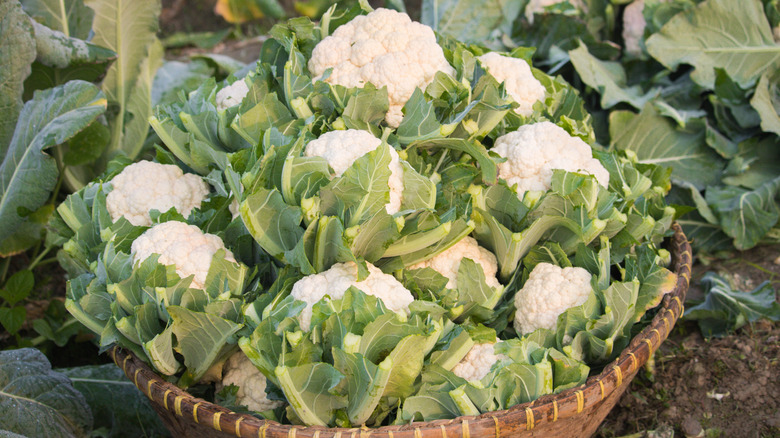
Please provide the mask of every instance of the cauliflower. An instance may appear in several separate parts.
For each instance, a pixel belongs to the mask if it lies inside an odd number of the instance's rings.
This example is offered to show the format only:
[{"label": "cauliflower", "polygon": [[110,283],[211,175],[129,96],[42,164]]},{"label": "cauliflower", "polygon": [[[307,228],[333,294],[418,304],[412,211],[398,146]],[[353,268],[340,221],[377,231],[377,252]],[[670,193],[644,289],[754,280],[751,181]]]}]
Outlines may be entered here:
[{"label": "cauliflower", "polygon": [[128,166],[111,180],[112,190],[106,197],[106,205],[113,222],[124,216],[132,224],[138,226],[150,226],[152,222],[148,212],[153,209],[164,212],[173,207],[186,218],[193,209],[199,207],[210,191],[208,186],[199,176],[192,174],[184,174],[180,168],[174,165],[167,165],[146,161],[141,161]]},{"label": "cauliflower", "polygon": [[357,265],[353,262],[335,264],[326,271],[304,277],[293,285],[291,296],[307,304],[299,316],[300,325],[307,330],[311,324],[312,306],[327,295],[333,300],[342,298],[346,290],[353,286],[368,294],[381,299],[385,306],[392,311],[408,310],[408,306],[414,299],[411,293],[397,280],[392,275],[386,274],[368,262],[369,276],[361,282],[357,282]]},{"label": "cauliflower", "polygon": [[444,276],[448,279],[447,287],[451,289],[457,288],[457,275],[461,260],[465,258],[471,259],[481,267],[485,275],[487,284],[492,287],[497,288],[503,287],[496,278],[497,268],[497,260],[494,254],[484,248],[480,247],[475,239],[469,236],[467,236],[448,249],[432,258],[413,265],[407,269],[419,269],[428,267],[433,269]]},{"label": "cauliflower", "polygon": [[526,191],[545,191],[551,189],[553,169],[561,169],[572,172],[579,172],[594,175],[601,186],[607,187],[609,182],[609,173],[597,159],[593,158],[590,146],[580,139],[569,135],[563,128],[548,121],[521,126],[518,130],[502,136],[497,139],[492,150],[508,160],[498,164],[499,175],[511,186],[517,184],[517,195],[521,200]]},{"label": "cauliflower", "polygon": [[546,90],[542,84],[534,76],[527,62],[521,59],[501,55],[495,52],[490,52],[483,55],[478,58],[481,62],[484,68],[500,83],[505,83],[506,91],[519,105],[514,112],[527,117],[534,113],[532,108],[535,102],[544,99]]},{"label": "cauliflower", "polygon": [[221,382],[216,385],[217,392],[221,391],[225,386],[234,385],[239,387],[236,396],[236,402],[240,405],[247,406],[248,409],[258,412],[262,412],[273,409],[284,405],[284,401],[274,400],[268,400],[266,392],[267,378],[260,372],[243,352],[239,351],[231,356],[227,361],[224,367],[224,376]]},{"label": "cauliflower", "polygon": [[216,106],[217,110],[224,110],[233,106],[240,105],[242,101],[248,93],[249,89],[246,82],[242,79],[236,81],[232,84],[218,91],[216,95]]},{"label": "cauliflower", "polygon": [[308,67],[315,79],[320,79],[327,69],[333,69],[326,82],[349,87],[361,87],[370,82],[378,88],[386,86],[390,105],[385,119],[390,127],[398,127],[403,117],[401,109],[417,87],[423,89],[431,83],[438,70],[454,76],[454,69],[448,64],[431,28],[411,20],[407,14],[381,8],[363,16],[359,16],[338,28],[314,48]]},{"label": "cauliflower", "polygon": [[496,355],[494,351],[494,345],[501,340],[497,338],[494,343],[485,343],[475,344],[466,355],[452,370],[454,374],[468,381],[480,380],[486,376],[495,362],[505,357],[504,355]]},{"label": "cauliflower", "polygon": [[526,334],[540,328],[555,330],[558,316],[569,308],[581,305],[586,301],[592,290],[591,281],[591,274],[583,268],[575,267],[561,268],[555,265],[547,263],[540,263],[534,267],[523,287],[516,294],[514,300],[516,311],[514,319],[514,326],[518,334]]},{"label": "cauliflower", "polygon": [[545,9],[550,6],[562,3],[566,1],[576,8],[584,11],[588,10],[581,0],[530,0],[526,6],[525,11],[525,16],[529,23],[533,24],[535,14],[541,14],[545,13]]},{"label": "cauliflower", "polygon": [[213,256],[220,248],[226,251],[225,259],[232,262],[236,261],[231,251],[226,249],[221,239],[215,235],[204,233],[196,226],[177,221],[169,221],[154,226],[139,236],[131,245],[131,252],[134,264],[138,264],[153,254],[159,254],[159,263],[166,265],[175,265],[177,274],[183,278],[194,275],[191,287],[203,289]]},{"label": "cauliflower", "polygon": [[[310,142],[305,146],[304,155],[309,156],[319,156],[325,158],[337,176],[341,176],[358,158],[374,150],[381,145],[382,141],[366,131],[351,129],[339,131],[331,131]],[[389,180],[390,194],[389,202],[385,206],[387,214],[394,214],[400,211],[403,191],[403,169],[397,151],[390,146],[391,161],[389,165],[391,173]]]},{"label": "cauliflower", "polygon": [[643,52],[640,44],[644,36],[644,32],[646,25],[646,21],[643,14],[644,4],[644,0],[634,0],[624,9],[623,18],[623,28],[622,35],[624,42],[624,48],[627,53],[637,57]]}]

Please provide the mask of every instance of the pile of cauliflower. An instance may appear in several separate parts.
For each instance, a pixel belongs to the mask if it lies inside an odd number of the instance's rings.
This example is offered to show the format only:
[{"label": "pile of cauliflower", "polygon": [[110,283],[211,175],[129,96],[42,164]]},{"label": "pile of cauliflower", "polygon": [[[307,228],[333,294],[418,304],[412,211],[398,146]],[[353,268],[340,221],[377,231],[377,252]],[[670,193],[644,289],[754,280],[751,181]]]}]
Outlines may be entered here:
[{"label": "pile of cauliflower", "polygon": [[[411,196],[409,168],[423,174],[442,191],[439,168],[427,168],[388,141],[409,113],[403,108],[416,90],[425,90],[437,74],[447,75],[456,83],[464,82],[445,54],[433,30],[396,11],[378,9],[342,25],[315,46],[306,65],[313,82],[350,88],[372,85],[387,92],[389,107],[382,125],[376,129],[335,129],[324,126],[296,148],[297,158],[304,157],[328,167],[321,186],[331,190],[361,158],[381,148],[389,149],[387,192],[383,210],[399,233],[415,221],[420,211],[404,210],[405,196]],[[583,267],[560,267],[547,262],[537,263],[522,281],[510,285],[509,279],[500,279],[497,255],[472,236],[473,220],[463,219],[466,232],[402,268],[384,263],[340,259],[279,289],[297,303],[291,346],[320,329],[314,318],[316,308],[344,298],[351,287],[377,299],[382,307],[404,319],[413,313],[416,301],[443,299],[426,297],[421,289],[412,287],[405,273],[436,273],[450,299],[469,285],[463,283],[464,259],[474,263],[484,277],[484,284],[497,298],[511,289],[513,295],[504,298],[506,306],[514,306],[505,317],[519,338],[543,328],[555,332],[560,314],[583,303],[595,292],[593,276]],[[184,283],[172,288],[156,287],[156,293],[169,299],[175,293],[194,299],[216,293],[208,290],[218,272],[213,267],[215,257],[243,267],[239,249],[225,244],[226,230],[205,233],[195,218],[208,217],[208,209],[218,204],[230,212],[231,228],[253,231],[245,219],[254,214],[245,203],[250,185],[276,177],[257,168],[238,179],[243,186],[215,186],[215,177],[184,172],[179,166],[148,161],[133,163],[103,183],[105,206],[114,225],[126,220],[138,230],[128,250],[134,270],[151,258],[173,270]],[[494,137],[489,157],[497,166],[498,182],[529,206],[552,188],[554,174],[559,170],[592,176],[603,189],[610,186],[610,174],[585,141],[538,115],[549,95],[527,61],[493,51],[475,57],[474,62],[501,85],[520,125]],[[287,406],[267,370],[262,371],[245,348],[239,349],[232,337],[202,381],[214,381],[218,392],[235,385],[236,403],[259,413]],[[491,336],[456,355],[446,370],[475,385],[510,359],[499,346],[505,341]],[[214,109],[221,114],[241,104],[250,91],[252,79],[240,79],[219,89],[213,97]],[[342,254],[324,246],[333,244],[304,234],[301,243],[282,252],[283,257],[297,257],[308,252]],[[295,228],[299,206],[289,206],[275,218],[257,218],[281,223],[279,230]],[[273,311],[271,303],[267,309],[254,309],[252,303],[237,305],[243,317],[255,324]],[[525,10],[529,21],[553,1],[535,1]],[[363,224],[340,228],[346,243],[362,230]],[[449,324],[461,324],[460,309],[451,313]],[[142,340],[146,352],[159,340],[157,336],[152,341]],[[294,198],[295,187],[284,193],[285,203]],[[261,292],[271,285],[250,283]],[[240,297],[245,291],[231,291],[228,295]],[[273,144],[265,152],[278,150],[279,145]],[[262,166],[282,165],[261,161]]]}]

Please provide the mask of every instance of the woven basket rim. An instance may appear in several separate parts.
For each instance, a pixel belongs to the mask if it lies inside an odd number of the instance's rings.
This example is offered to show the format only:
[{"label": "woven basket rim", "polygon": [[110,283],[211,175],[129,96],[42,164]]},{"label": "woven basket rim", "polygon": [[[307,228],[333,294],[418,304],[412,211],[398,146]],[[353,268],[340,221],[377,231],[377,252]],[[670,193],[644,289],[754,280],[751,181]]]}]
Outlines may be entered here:
[{"label": "woven basket rim", "polygon": [[288,425],[243,414],[234,413],[223,407],[193,396],[175,385],[164,380],[131,352],[116,346],[109,350],[110,356],[134,384],[154,403],[179,417],[237,436],[268,436],[319,437],[334,436],[423,436],[422,432],[436,430],[445,436],[454,429],[460,431],[461,436],[468,436],[476,430],[495,430],[495,436],[500,436],[500,424],[519,424],[530,430],[544,423],[553,422],[578,415],[588,408],[602,402],[614,391],[631,381],[624,376],[632,376],[660,346],[684,311],[683,303],[690,282],[693,257],[691,247],[678,223],[672,223],[674,234],[668,241],[672,258],[672,270],[678,276],[674,290],[664,296],[661,306],[649,325],[633,338],[617,359],[605,366],[600,374],[588,378],[585,384],[554,394],[545,395],[533,401],[516,405],[505,410],[489,412],[476,416],[463,416],[452,419],[368,428],[336,428]]}]

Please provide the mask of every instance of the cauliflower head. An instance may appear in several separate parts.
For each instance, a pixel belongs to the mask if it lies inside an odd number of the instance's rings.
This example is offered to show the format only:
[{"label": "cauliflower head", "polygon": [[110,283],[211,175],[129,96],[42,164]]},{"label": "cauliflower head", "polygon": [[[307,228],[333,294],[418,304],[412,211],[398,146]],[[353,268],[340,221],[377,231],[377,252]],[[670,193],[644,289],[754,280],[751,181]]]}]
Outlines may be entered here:
[{"label": "cauliflower head", "polygon": [[452,370],[454,374],[468,381],[480,380],[488,374],[493,364],[506,356],[495,354],[494,349],[495,344],[501,340],[497,338],[494,343],[485,343],[475,344],[466,355]]},{"label": "cauliflower head", "polygon": [[[341,176],[357,159],[380,146],[382,141],[366,131],[353,129],[331,131],[310,142],[305,146],[304,155],[309,156],[317,156],[325,158],[337,176]],[[389,165],[391,173],[388,183],[390,188],[389,201],[385,206],[387,214],[394,214],[400,211],[403,191],[403,170],[398,153],[394,148],[390,147],[391,161]]]},{"label": "cauliflower head", "polygon": [[136,226],[150,226],[152,222],[148,212],[153,209],[164,212],[173,207],[186,218],[193,209],[199,207],[209,193],[209,187],[200,176],[192,174],[184,174],[180,168],[174,165],[168,165],[147,161],[140,161],[126,167],[111,180],[112,190],[106,197],[106,205],[113,222],[124,216],[130,223]]},{"label": "cauliflower head", "polygon": [[379,298],[388,309],[397,312],[402,310],[407,311],[410,303],[415,299],[411,293],[392,275],[386,274],[370,263],[366,263],[370,274],[363,281],[357,282],[358,269],[354,262],[334,264],[330,269],[323,272],[307,276],[296,282],[293,286],[291,294],[296,300],[304,301],[307,305],[298,317],[301,325],[305,330],[311,326],[312,306],[327,295],[332,299],[339,299],[343,297],[346,290],[353,286],[367,294]]},{"label": "cauliflower head", "polygon": [[218,91],[215,98],[217,110],[224,110],[233,106],[240,105],[242,101],[248,93],[249,89],[244,79],[239,79],[232,84]]},{"label": "cauliflower head", "polygon": [[622,35],[624,42],[624,48],[627,53],[637,57],[643,52],[640,44],[644,36],[644,32],[646,25],[646,21],[643,14],[644,4],[644,0],[634,0],[624,9],[623,16],[623,28]]},{"label": "cauliflower head", "polygon": [[571,307],[582,305],[587,299],[592,290],[591,281],[591,275],[587,270],[577,267],[570,267],[562,268],[549,263],[540,263],[532,270],[527,281],[514,297],[516,311],[514,319],[514,326],[518,334],[526,334],[540,328],[555,330],[558,316]]},{"label": "cauliflower head", "polygon": [[544,99],[546,90],[539,80],[535,78],[528,63],[521,59],[501,55],[495,52],[490,52],[478,57],[486,71],[500,83],[505,83],[506,91],[519,105],[514,112],[527,117],[532,114],[534,103]]},{"label": "cauliflower head", "polygon": [[546,121],[522,126],[518,130],[502,136],[497,139],[492,150],[508,160],[498,164],[499,175],[511,186],[517,184],[517,195],[521,200],[526,191],[545,191],[551,188],[553,169],[592,174],[601,186],[607,187],[609,182],[609,173],[597,159],[593,158],[591,147],[579,138],[570,136],[564,129],[550,122]]},{"label": "cauliflower head", "polygon": [[251,411],[261,412],[273,409],[284,405],[284,402],[279,400],[268,400],[266,392],[267,381],[265,376],[260,372],[243,352],[239,351],[231,356],[227,361],[223,369],[224,374],[221,382],[217,383],[216,389],[219,393],[225,386],[234,385],[239,387],[235,397],[239,405],[247,406]]},{"label": "cauliflower head", "polygon": [[390,127],[398,127],[403,117],[401,109],[417,87],[423,89],[431,83],[438,70],[454,76],[454,69],[448,64],[431,28],[411,20],[407,14],[387,9],[380,8],[364,16],[359,16],[336,29],[333,34],[325,38],[314,48],[308,67],[315,79],[320,79],[327,69],[333,69],[326,82],[347,87],[362,87],[368,82],[379,88],[386,86],[389,100],[389,110],[385,118]]},{"label": "cauliflower head", "polygon": [[566,1],[577,9],[587,11],[587,8],[581,0],[530,0],[525,9],[525,16],[529,23],[533,24],[535,14],[543,14],[547,7],[562,3]]},{"label": "cauliflower head", "polygon": [[183,278],[194,275],[191,287],[203,289],[214,254],[221,249],[226,250],[225,259],[232,262],[236,262],[232,252],[226,249],[223,242],[218,236],[204,233],[196,226],[177,221],[168,221],[152,227],[139,236],[131,245],[131,252],[134,264],[140,263],[153,254],[159,254],[158,262],[164,265],[175,265],[177,274]]},{"label": "cauliflower head", "polygon": [[470,236],[466,236],[451,247],[432,258],[413,265],[407,269],[419,269],[428,267],[433,269],[448,279],[447,287],[451,289],[457,288],[457,280],[458,270],[462,259],[466,258],[470,259],[479,265],[482,269],[485,275],[487,284],[492,287],[496,288],[503,287],[496,278],[497,268],[497,260],[495,255],[488,250],[478,245],[478,242]]}]

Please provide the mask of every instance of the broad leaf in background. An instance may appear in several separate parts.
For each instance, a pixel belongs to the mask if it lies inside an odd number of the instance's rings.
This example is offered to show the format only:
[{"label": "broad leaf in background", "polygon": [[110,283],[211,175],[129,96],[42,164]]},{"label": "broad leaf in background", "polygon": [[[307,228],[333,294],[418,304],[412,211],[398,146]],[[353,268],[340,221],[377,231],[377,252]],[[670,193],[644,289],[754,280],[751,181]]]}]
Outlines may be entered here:
[{"label": "broad leaf in background", "polygon": [[571,62],[584,83],[598,91],[601,96],[601,106],[605,109],[610,108],[621,102],[627,103],[640,111],[648,101],[655,97],[658,92],[650,91],[644,94],[640,85],[627,86],[626,72],[620,63],[600,60],[589,53],[586,45],[581,43],[578,48],[569,52]]},{"label": "broad leaf in background", "polygon": [[628,111],[616,111],[611,113],[609,117],[611,144],[615,149],[634,151],[640,163],[648,163],[671,167],[673,178],[691,183],[700,190],[708,185],[719,181],[721,172],[726,163],[710,148],[706,144],[704,126],[702,122],[696,123],[690,121],[684,130],[679,128],[674,121],[659,114],[652,105],[647,104],[639,115]]},{"label": "broad leaf in background", "polygon": [[83,395],[73,387],[71,381],[63,374],[52,371],[51,366],[45,356],[39,350],[27,348],[0,352],[0,431],[7,431],[30,437],[78,437],[87,436],[92,429],[93,417]]},{"label": "broad leaf in background", "polygon": [[726,279],[713,272],[708,272],[702,279],[705,297],[703,301],[685,310],[684,316],[685,320],[696,320],[703,334],[708,337],[722,337],[748,323],[752,323],[762,318],[768,319],[772,321],[780,321],[780,304],[776,303],[775,291],[768,280],[749,292],[743,292],[734,290]]},{"label": "broad leaf in background", "polygon": [[214,10],[215,13],[221,16],[229,23],[242,23],[267,16],[278,19],[282,18],[286,15],[284,10],[278,0],[217,0]]},{"label": "broad leaf in background", "polygon": [[648,52],[672,71],[682,64],[691,64],[695,69],[690,77],[700,85],[713,88],[715,81],[715,68],[722,68],[735,82],[744,87],[752,85],[762,73],[772,71],[780,67],[780,45],[776,44],[761,2],[757,0],[708,0],[685,12],[676,15],[657,33],[651,36],[646,42]]},{"label": "broad leaf in background", "polygon": [[475,43],[484,44],[490,38],[493,31],[500,27],[508,31],[512,23],[519,13],[521,2],[514,0],[424,0],[421,9],[421,22],[431,27],[436,31],[465,43]]},{"label": "broad leaf in background", "polygon": [[780,175],[753,190],[749,190],[733,186],[711,187],[707,189],[705,198],[712,209],[718,217],[724,232],[734,239],[734,246],[741,250],[751,248],[756,245],[767,232],[775,226],[780,218],[780,209],[775,201],[775,197],[780,189]]},{"label": "broad leaf in background", "polygon": [[4,156],[12,137],[17,118],[23,104],[22,97],[24,81],[30,73],[30,66],[36,55],[36,48],[32,33],[32,25],[17,0],[1,0],[0,5],[0,61],[0,115],[0,156]]},{"label": "broad leaf in background", "polygon": [[765,131],[772,132],[780,136],[780,69],[772,75],[763,75],[759,81],[754,95],[750,102],[753,107],[758,113],[761,120],[761,128]]},{"label": "broad leaf in background", "polygon": [[102,92],[94,85],[80,81],[72,81],[65,85],[37,93],[33,99],[26,103],[21,113],[11,143],[0,167],[0,243],[11,236],[26,219],[19,212],[33,212],[39,209],[48,199],[57,182],[58,170],[54,159],[43,151],[65,142],[96,120],[106,109],[106,101]]},{"label": "broad leaf in background", "polygon": [[111,129],[111,139],[104,157],[106,161],[121,153],[133,159],[140,153],[149,129],[148,119],[151,114],[151,86],[163,49],[156,50],[153,46],[159,45],[156,36],[161,5],[159,0],[87,0],[86,4],[96,12],[93,26],[94,36],[92,43],[112,50],[118,54],[117,61],[110,67],[102,84],[102,88],[109,102],[108,123]]},{"label": "broad leaf in background", "polygon": [[87,366],[57,370],[71,379],[75,388],[84,396],[94,416],[94,426],[95,432],[100,432],[100,436],[107,438],[116,437],[169,436],[169,432],[164,426],[145,395],[129,381],[120,368],[113,364]]}]

